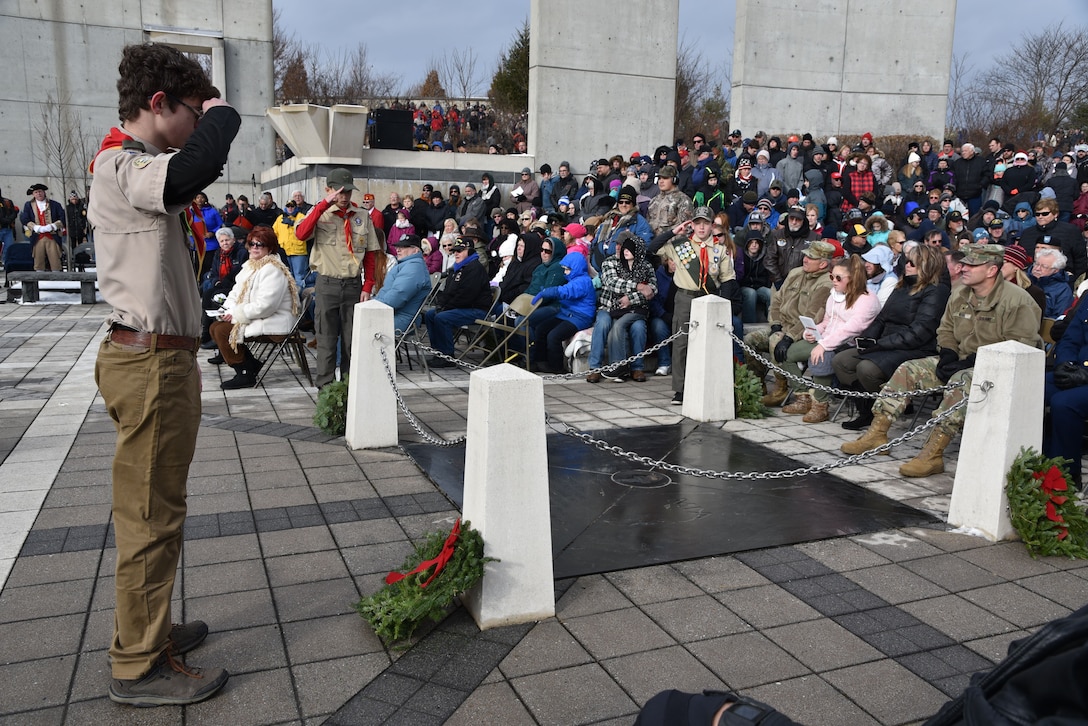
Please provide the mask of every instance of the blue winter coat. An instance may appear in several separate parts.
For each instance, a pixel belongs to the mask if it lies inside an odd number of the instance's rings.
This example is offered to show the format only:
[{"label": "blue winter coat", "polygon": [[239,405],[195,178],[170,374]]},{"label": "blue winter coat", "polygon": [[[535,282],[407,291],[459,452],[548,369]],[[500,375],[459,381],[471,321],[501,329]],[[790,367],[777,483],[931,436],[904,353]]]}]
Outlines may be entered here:
[{"label": "blue winter coat", "polygon": [[394,327],[396,331],[405,331],[431,289],[431,280],[422,254],[414,254],[400,260],[389,270],[382,287],[374,299],[388,305],[394,309]]},{"label": "blue winter coat", "polygon": [[545,288],[538,295],[545,300],[558,300],[561,305],[557,318],[569,321],[579,330],[590,327],[596,316],[597,294],[588,271],[588,267],[585,257],[579,252],[571,252],[564,256],[560,265],[571,270],[566,274],[567,281],[564,285]]}]

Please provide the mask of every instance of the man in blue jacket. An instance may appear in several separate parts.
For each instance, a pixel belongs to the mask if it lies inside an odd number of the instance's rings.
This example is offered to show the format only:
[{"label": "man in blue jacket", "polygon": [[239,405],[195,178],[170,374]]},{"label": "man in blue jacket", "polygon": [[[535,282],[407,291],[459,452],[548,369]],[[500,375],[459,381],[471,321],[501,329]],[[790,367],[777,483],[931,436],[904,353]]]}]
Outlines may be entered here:
[{"label": "man in blue jacket", "polygon": [[418,235],[403,235],[395,244],[398,263],[390,269],[380,290],[374,299],[388,305],[394,309],[394,327],[396,332],[403,332],[407,329],[431,289],[431,281],[422,252],[422,243]]}]

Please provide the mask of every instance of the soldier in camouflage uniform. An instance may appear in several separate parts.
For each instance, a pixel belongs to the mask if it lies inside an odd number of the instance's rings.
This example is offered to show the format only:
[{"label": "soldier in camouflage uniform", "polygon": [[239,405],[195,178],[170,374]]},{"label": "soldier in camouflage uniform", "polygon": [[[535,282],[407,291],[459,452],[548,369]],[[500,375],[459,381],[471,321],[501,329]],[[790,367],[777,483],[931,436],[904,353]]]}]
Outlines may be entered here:
[{"label": "soldier in camouflage uniform", "polygon": [[677,184],[678,170],[667,163],[658,173],[659,193],[650,201],[647,212],[647,219],[655,237],[649,251],[652,254],[676,234],[681,233],[675,230],[680,225],[693,219],[694,207],[691,199],[680,190]]},{"label": "soldier in camouflage uniform", "polygon": [[[963,285],[955,288],[937,331],[939,355],[907,361],[898,367],[881,392],[901,392],[963,382],[964,386],[945,391],[942,401],[932,416],[938,416],[969,395],[977,350],[983,346],[1011,340],[1042,349],[1042,341],[1039,335],[1039,308],[1030,295],[1016,284],[1005,281],[1001,274],[1005,248],[998,244],[966,246],[961,275]],[[907,477],[922,477],[944,472],[943,452],[949,442],[962,428],[966,409],[961,409],[935,427],[918,456],[900,467],[900,474]],[[873,407],[874,419],[868,430],[857,440],[843,444],[840,449],[846,454],[856,454],[876,448],[888,442],[887,432],[891,424],[906,408],[908,397],[880,398]]]},{"label": "soldier in camouflage uniform", "polygon": [[[827,298],[831,290],[831,283],[828,273],[836,247],[826,241],[818,240],[813,242],[803,252],[802,266],[790,271],[780,289],[774,292],[768,317],[770,324],[770,331],[754,331],[745,336],[745,342],[758,351],[773,355],[774,360],[795,372],[800,373],[799,362],[807,359],[812,345],[802,341],[804,328],[799,316],[807,316],[818,322],[822,319]],[[789,395],[790,388],[783,374],[775,373],[775,389],[761,400],[765,406],[781,405]],[[762,382],[768,372],[757,360],[751,360],[748,365]]]}]

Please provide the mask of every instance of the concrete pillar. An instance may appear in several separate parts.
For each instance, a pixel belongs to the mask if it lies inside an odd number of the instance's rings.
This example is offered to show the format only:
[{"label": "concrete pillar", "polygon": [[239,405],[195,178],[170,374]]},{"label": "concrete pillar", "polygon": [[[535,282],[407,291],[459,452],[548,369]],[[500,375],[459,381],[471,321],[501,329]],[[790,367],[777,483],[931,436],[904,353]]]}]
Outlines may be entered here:
[{"label": "concrete pillar", "polygon": [[551,617],[555,614],[547,453],[544,414],[543,383],[539,377],[510,364],[502,364],[473,372],[470,377],[463,516],[483,535],[486,555],[502,560],[487,564],[481,583],[466,595],[464,601],[481,630]]},{"label": "concrete pillar", "polygon": [[374,334],[379,332],[386,343],[385,352],[389,367],[395,372],[393,308],[383,303],[371,300],[354,305],[354,314],[345,438],[350,449],[365,449],[395,446],[398,442],[397,403],[380,354],[381,347]]},{"label": "concrete pillar", "polygon": [[731,302],[715,295],[705,295],[692,301],[690,319],[694,323],[688,335],[688,349],[682,413],[686,417],[699,421],[715,421],[730,420],[736,418],[734,389],[733,350],[729,333],[732,329]]},{"label": "concrete pillar", "polygon": [[[1041,448],[1043,411],[1044,352],[1012,340],[982,347],[978,352],[959,454],[948,519],[950,524],[978,529],[992,542],[1014,537],[1015,533],[1008,516],[1004,477],[1022,447]],[[993,382],[993,388],[986,393],[978,387],[986,381]]]},{"label": "concrete pillar", "polygon": [[[572,174],[584,175],[591,160],[618,154],[626,158],[635,151],[651,156],[656,145],[673,142],[676,64],[679,20],[679,0],[629,0],[618,5],[580,0],[532,0],[530,4],[530,45],[528,115],[528,153],[557,170],[562,160],[570,162]],[[601,113],[602,108],[617,109],[617,113]]]}]

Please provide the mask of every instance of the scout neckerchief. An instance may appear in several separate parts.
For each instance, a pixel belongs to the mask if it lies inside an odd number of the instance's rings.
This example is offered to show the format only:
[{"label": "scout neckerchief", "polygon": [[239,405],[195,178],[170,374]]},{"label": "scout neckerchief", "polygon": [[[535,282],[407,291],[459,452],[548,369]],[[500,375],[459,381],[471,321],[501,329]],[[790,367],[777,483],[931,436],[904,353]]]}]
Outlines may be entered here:
[{"label": "scout neckerchief", "polygon": [[[334,208],[333,213],[343,219],[344,223],[344,229],[347,247],[350,253],[354,255],[353,245],[352,218],[356,211],[352,208],[345,210]],[[352,203],[352,207],[356,206]]]}]

